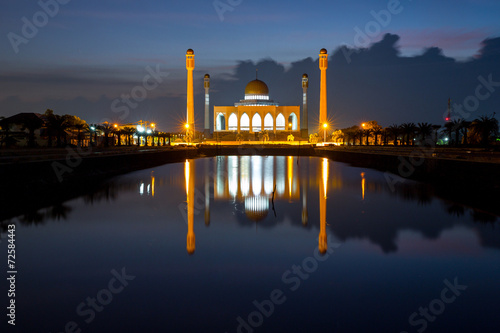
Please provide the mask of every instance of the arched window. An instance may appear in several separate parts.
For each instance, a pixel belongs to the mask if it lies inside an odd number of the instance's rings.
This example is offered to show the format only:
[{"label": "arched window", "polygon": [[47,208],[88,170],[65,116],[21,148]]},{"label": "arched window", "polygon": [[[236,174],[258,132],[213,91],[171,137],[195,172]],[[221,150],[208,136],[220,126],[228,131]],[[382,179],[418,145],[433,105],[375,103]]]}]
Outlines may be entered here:
[{"label": "arched window", "polygon": [[226,130],[225,118],[223,114],[221,113],[219,113],[216,119],[216,130],[218,131],[222,131]]},{"label": "arched window", "polygon": [[243,131],[249,131],[250,127],[250,121],[249,116],[245,113],[241,116],[240,121],[240,130]]},{"label": "arched window", "polygon": [[269,113],[265,116],[264,121],[264,130],[273,131],[273,123],[274,121],[272,115]]},{"label": "arched window", "polygon": [[252,121],[252,131],[255,132],[260,132],[262,129],[262,120],[261,116],[257,113],[253,116]]},{"label": "arched window", "polygon": [[276,118],[276,130],[285,130],[286,128],[285,119],[283,115],[283,114],[280,113]]},{"label": "arched window", "polygon": [[229,131],[236,131],[237,129],[238,124],[238,120],[236,115],[237,114],[233,113],[229,116],[228,123],[228,127]]},{"label": "arched window", "polygon": [[292,124],[291,128],[287,128],[294,131],[298,130],[298,125],[297,116],[292,112],[289,117],[288,120],[288,124]]}]

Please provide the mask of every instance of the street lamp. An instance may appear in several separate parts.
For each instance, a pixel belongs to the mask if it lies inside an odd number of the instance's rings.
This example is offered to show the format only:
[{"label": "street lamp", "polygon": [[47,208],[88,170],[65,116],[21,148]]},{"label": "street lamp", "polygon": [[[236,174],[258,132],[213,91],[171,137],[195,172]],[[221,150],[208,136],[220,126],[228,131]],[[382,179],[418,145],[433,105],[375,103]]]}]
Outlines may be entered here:
[{"label": "street lamp", "polygon": [[324,134],[324,142],[326,142],[326,130],[328,126],[328,124],[326,123],[323,124]]}]

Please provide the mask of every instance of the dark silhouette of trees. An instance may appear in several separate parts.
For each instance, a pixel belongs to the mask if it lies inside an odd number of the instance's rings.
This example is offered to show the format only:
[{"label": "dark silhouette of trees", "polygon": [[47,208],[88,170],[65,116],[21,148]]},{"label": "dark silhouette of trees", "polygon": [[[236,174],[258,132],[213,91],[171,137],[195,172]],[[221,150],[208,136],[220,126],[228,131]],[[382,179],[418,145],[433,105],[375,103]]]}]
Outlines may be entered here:
[{"label": "dark silhouette of trees", "polygon": [[387,128],[388,132],[392,135],[393,139],[393,144],[396,146],[398,143],[398,137],[401,132],[400,126],[393,124]]},{"label": "dark silhouette of trees", "polygon": [[483,146],[488,146],[490,139],[491,135],[498,135],[499,128],[498,121],[495,117],[495,113],[492,117],[486,116],[481,116],[480,118],[476,119],[472,122],[470,126],[471,130],[471,136],[475,141],[479,143]]}]

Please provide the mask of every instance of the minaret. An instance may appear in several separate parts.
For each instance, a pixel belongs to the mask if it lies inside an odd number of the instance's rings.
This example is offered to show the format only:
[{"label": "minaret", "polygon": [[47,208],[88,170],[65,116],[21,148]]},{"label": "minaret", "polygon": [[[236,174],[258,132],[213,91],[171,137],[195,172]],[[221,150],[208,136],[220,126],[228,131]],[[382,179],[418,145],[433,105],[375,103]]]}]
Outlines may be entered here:
[{"label": "minaret", "polygon": [[186,120],[187,124],[186,123],[187,132],[191,133],[191,137],[194,141],[194,129],[195,131],[194,124],[195,126],[194,117],[194,103],[193,80],[193,71],[195,67],[194,52],[192,49],[188,49],[186,53],[186,58],[187,80],[187,116]]},{"label": "minaret", "polygon": [[186,160],[185,165],[185,179],[186,185],[187,207],[188,231],[186,241],[186,248],[189,255],[193,254],[195,250],[195,244],[194,221],[194,197],[195,185],[194,187],[195,179],[195,171],[194,160]]},{"label": "minaret", "polygon": [[301,132],[302,139],[303,138],[308,138],[308,102],[307,98],[308,82],[308,76],[307,74],[303,74],[302,78],[303,98],[303,111],[301,123],[302,123]]},{"label": "minaret", "polygon": [[328,57],[327,50],[323,48],[320,52],[319,57],[319,67],[321,71],[320,94],[320,107],[319,122],[319,126],[322,127],[327,123],[327,80],[326,71],[328,67]]},{"label": "minaret", "polygon": [[204,79],[205,99],[205,117],[204,130],[204,134],[205,138],[210,138],[209,119],[209,96],[210,80],[210,76],[209,74],[205,74]]},{"label": "minaret", "polygon": [[320,205],[320,230],[318,242],[318,246],[320,254],[325,254],[327,250],[327,244],[326,221],[326,213],[327,189],[329,169],[329,161],[327,158],[323,158],[322,161],[321,171],[322,173],[322,183],[319,185],[320,189],[319,193],[320,199],[319,197]]}]

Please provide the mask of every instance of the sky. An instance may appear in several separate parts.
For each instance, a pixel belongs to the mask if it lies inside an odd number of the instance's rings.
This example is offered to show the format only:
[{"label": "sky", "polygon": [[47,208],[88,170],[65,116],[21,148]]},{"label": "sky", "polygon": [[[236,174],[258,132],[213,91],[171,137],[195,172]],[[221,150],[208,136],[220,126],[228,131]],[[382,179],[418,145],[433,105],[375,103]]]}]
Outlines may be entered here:
[{"label": "sky", "polygon": [[[330,54],[329,81],[329,116],[338,128],[351,126],[366,120],[376,120],[384,126],[409,121],[439,123],[449,98],[462,105],[481,82],[480,77],[493,82],[500,82],[499,61],[487,61],[480,56],[485,49],[492,56],[498,55],[500,1],[493,0],[467,0],[445,1],[417,0],[294,1],[204,0],[178,1],[86,0],[1,0],[0,30],[0,116],[8,116],[21,112],[43,112],[49,108],[58,114],[75,114],[90,123],[106,121],[131,123],[143,120],[157,122],[159,130],[175,131],[185,117],[185,99],[186,87],[185,52],[189,47],[195,50],[195,111],[198,127],[203,125],[203,75],[208,72],[212,76],[211,101],[216,105],[231,105],[243,97],[245,85],[254,78],[255,68],[259,67],[260,78],[268,83],[271,97],[283,105],[301,105],[300,69],[306,70],[311,79],[310,125],[315,123],[319,85],[318,53],[321,48],[326,48]],[[498,104],[498,91],[494,91],[472,112],[467,112],[469,118],[494,112]],[[145,97],[125,105],[122,99],[142,89],[145,78],[149,85]],[[347,46],[348,56],[338,50],[343,45]],[[333,59],[341,53],[344,60]]]}]

